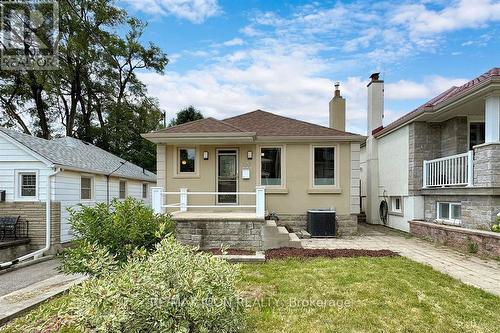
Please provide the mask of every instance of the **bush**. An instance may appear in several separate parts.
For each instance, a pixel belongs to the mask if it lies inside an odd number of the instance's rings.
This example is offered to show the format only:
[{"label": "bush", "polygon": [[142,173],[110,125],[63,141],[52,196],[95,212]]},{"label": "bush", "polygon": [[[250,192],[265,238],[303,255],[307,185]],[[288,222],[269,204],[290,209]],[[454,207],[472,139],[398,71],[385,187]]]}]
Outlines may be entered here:
[{"label": "bush", "polygon": [[157,250],[147,256],[136,252],[123,267],[113,273],[106,273],[100,278],[92,278],[71,290],[70,295],[73,300],[71,310],[83,331],[114,332],[236,332],[242,328],[243,306],[238,300],[235,284],[239,273],[238,266],[232,265],[209,254],[199,253],[192,249],[179,244],[171,236],[157,244]]},{"label": "bush", "polygon": [[[130,197],[123,201],[113,200],[111,204],[99,203],[94,206],[81,206],[77,209],[70,209],[69,221],[76,236],[73,247],[64,252],[62,258],[62,269],[66,272],[77,272],[98,275],[114,266],[123,264],[134,251],[152,251],[158,242],[166,236],[174,232],[175,225],[168,215],[158,215],[140,201]],[[100,261],[99,257],[105,259]],[[96,253],[101,253],[97,257]]]}]

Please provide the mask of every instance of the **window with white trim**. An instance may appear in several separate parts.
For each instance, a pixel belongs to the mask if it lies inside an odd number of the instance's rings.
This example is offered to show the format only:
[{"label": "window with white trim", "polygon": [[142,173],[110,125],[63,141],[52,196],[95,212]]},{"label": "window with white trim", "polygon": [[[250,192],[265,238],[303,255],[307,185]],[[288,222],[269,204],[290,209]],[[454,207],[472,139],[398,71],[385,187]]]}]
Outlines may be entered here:
[{"label": "window with white trim", "polygon": [[398,197],[391,197],[391,212],[396,213],[401,213],[403,212],[402,201],[402,197],[396,196]]},{"label": "window with white trim", "polygon": [[125,199],[126,197],[126,189],[127,185],[126,181],[122,180],[120,180],[119,183],[119,199]]},{"label": "window with white trim", "polygon": [[142,186],[142,198],[145,199],[147,198],[148,189],[148,185],[147,183],[143,183]]},{"label": "window with white trim", "polygon": [[261,170],[261,185],[272,186],[282,186],[282,151],[281,147],[263,147],[260,152]]},{"label": "window with white trim", "polygon": [[19,197],[22,198],[32,198],[36,197],[37,193],[37,176],[36,172],[21,172],[23,173],[19,173]]},{"label": "window with white trim", "polygon": [[313,147],[313,186],[336,186],[335,171],[335,147]]},{"label": "window with white trim", "polygon": [[461,222],[461,203],[439,202],[437,204],[437,219],[439,220],[451,222],[454,224],[460,224]]},{"label": "window with white trim", "polygon": [[93,181],[91,177],[82,176],[81,179],[80,189],[81,191],[81,199],[84,200],[91,200],[92,198],[92,181]]}]

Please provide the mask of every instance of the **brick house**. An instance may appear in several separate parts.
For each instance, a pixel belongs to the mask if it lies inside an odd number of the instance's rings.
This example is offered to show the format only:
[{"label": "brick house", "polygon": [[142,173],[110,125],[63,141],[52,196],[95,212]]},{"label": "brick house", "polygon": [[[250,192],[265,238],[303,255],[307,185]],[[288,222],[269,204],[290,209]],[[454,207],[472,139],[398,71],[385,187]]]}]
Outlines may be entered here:
[{"label": "brick house", "polygon": [[382,126],[383,112],[383,81],[379,79],[377,74],[372,75],[368,88],[368,138],[361,148],[361,163],[363,207],[369,223],[381,223],[380,206],[382,201],[386,201],[388,210],[386,224],[390,227],[406,231],[410,229],[409,221],[418,220],[467,228],[489,230],[500,210],[500,68],[494,68],[459,87],[452,87],[401,118],[386,126]]}]

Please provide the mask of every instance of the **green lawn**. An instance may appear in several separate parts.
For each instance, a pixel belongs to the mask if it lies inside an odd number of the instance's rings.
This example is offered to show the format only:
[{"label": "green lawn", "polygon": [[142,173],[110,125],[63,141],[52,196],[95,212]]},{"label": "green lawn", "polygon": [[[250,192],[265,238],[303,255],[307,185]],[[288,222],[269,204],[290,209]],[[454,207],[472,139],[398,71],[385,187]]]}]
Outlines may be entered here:
[{"label": "green lawn", "polygon": [[[401,257],[389,258],[355,258],[296,260],[274,260],[261,264],[242,265],[243,277],[239,286],[248,302],[248,332],[437,332],[498,332],[500,325],[500,298],[463,284],[430,268]],[[64,310],[69,300],[66,295],[43,305],[0,331],[5,332],[23,332],[32,330],[34,322],[39,328],[55,328],[44,332],[78,332],[64,321]]]},{"label": "green lawn", "polygon": [[256,301],[249,311],[249,323],[248,332],[447,332],[500,332],[500,298],[464,284],[430,268],[401,257],[394,258],[361,258],[298,260],[273,261],[262,264],[244,266],[244,279],[240,286],[249,297],[253,297]]}]

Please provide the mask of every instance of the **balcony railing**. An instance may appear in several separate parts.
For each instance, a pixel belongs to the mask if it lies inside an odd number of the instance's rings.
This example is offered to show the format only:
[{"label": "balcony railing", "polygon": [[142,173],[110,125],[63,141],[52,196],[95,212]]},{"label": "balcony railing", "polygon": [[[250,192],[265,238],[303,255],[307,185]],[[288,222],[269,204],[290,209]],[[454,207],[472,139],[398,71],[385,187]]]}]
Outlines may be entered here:
[{"label": "balcony railing", "polygon": [[[255,192],[191,192],[186,188],[182,188],[177,192],[166,192],[160,187],[156,187],[152,188],[152,207],[155,213],[163,213],[168,208],[178,208],[180,212],[186,212],[190,208],[233,208],[237,209],[244,208],[255,208],[256,217],[264,218],[265,214],[265,188],[261,186],[257,186]],[[190,205],[189,203],[188,196],[204,195],[217,196],[223,195],[246,196],[255,196],[255,205],[226,204],[212,205]],[[168,195],[179,195],[179,202],[173,203],[168,203],[166,199]]]},{"label": "balcony railing", "polygon": [[461,154],[440,158],[423,162],[423,188],[437,187],[460,186],[473,186],[473,151],[469,151],[469,152]]}]

